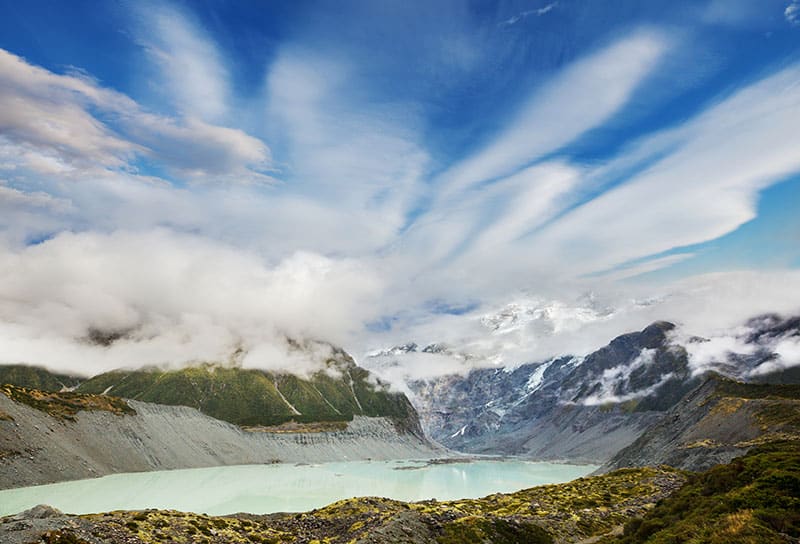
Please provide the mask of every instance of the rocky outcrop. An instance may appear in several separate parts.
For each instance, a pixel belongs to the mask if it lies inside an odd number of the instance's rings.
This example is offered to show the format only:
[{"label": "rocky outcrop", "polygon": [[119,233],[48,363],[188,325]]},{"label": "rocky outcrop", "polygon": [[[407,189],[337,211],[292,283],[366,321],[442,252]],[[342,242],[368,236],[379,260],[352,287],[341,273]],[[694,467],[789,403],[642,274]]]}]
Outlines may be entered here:
[{"label": "rocky outcrop", "polygon": [[631,444],[620,451],[598,471],[603,472],[625,467],[654,466],[663,464],[694,471],[705,470],[715,465],[728,462],[757,445],[777,440],[800,440],[800,385],[750,384],[733,381],[715,374],[687,395]]},{"label": "rocky outcrop", "polygon": [[99,476],[114,473],[228,465],[282,462],[316,462],[365,459],[424,458],[440,455],[444,452],[415,433],[401,429],[391,418],[356,416],[340,430],[325,432],[248,432],[237,426],[210,417],[193,408],[127,401],[135,413],[102,409],[82,410],[65,418],[0,395],[0,452],[0,488],[18,487]]}]

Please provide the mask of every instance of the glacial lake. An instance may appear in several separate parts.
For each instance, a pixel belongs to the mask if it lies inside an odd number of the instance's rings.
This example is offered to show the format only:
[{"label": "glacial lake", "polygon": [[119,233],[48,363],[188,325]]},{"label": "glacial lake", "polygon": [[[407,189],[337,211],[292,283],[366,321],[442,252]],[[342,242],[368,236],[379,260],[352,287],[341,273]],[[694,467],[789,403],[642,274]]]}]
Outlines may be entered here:
[{"label": "glacial lake", "polygon": [[593,466],[502,460],[482,460],[442,464],[403,460],[399,461],[360,461],[302,465],[283,464],[234,466],[111,475],[99,478],[0,491],[0,516],[14,514],[39,504],[48,504],[68,513],[94,513],[114,510],[171,509],[218,515],[240,512],[263,513],[304,511],[324,506],[341,499],[359,496],[377,496],[409,501],[429,499],[446,500],[481,497],[498,492],[511,492],[538,485],[565,482],[588,474],[598,467]]}]

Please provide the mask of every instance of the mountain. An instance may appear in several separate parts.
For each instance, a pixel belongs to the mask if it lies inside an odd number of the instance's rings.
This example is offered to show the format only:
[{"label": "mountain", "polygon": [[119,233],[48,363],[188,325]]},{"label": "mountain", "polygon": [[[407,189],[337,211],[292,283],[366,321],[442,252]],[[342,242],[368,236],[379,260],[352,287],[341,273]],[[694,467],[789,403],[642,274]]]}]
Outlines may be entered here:
[{"label": "mountain", "polygon": [[19,365],[0,365],[0,382],[45,391],[73,390],[77,392],[99,395],[105,394],[159,404],[189,406],[217,419],[244,426],[276,425],[292,421],[302,423],[351,421],[354,416],[389,417],[406,430],[422,435],[416,412],[404,394],[393,391],[363,368],[357,366],[351,357],[341,350],[334,349],[322,369],[305,378],[285,372],[273,372],[229,366],[206,364],[173,370],[148,369],[111,371],[86,379],[52,373],[42,368]]},{"label": "mountain", "polygon": [[564,356],[541,363],[525,364],[515,368],[474,369],[465,376],[454,375],[428,380],[416,380],[408,384],[425,429],[433,439],[456,450],[478,453],[498,453],[524,455],[542,459],[565,459],[588,462],[602,462],[633,440],[696,383],[691,376],[685,349],[672,343],[668,336],[675,326],[665,322],[657,322],[641,331],[620,336],[603,348],[585,357]]},{"label": "mountain", "polygon": [[602,467],[601,472],[627,467],[667,465],[688,470],[705,470],[717,464],[728,462],[756,445],[778,440],[800,440],[800,385],[752,384],[734,381],[718,375],[712,375],[700,386],[688,394],[634,442],[620,451]]},{"label": "mountain", "polygon": [[168,371],[153,369],[108,372],[94,377],[80,384],[76,391],[97,394],[112,394],[126,398],[162,404],[190,406],[210,416],[239,425],[274,425],[293,420],[304,423],[322,421],[350,421],[355,415],[391,417],[415,430],[418,426],[414,409],[403,394],[391,391],[387,385],[378,381],[340,350],[326,362],[326,368],[304,378],[292,374],[214,365],[204,365]]},{"label": "mountain", "polygon": [[16,365],[0,365],[0,384],[13,384],[22,387],[47,391],[57,391],[73,389],[81,382],[81,378],[64,374],[54,373],[42,367],[23,365],[18,364]]},{"label": "mountain", "polygon": [[[621,335],[602,348],[582,357],[566,355],[545,361],[509,367],[479,368],[467,372],[426,379],[410,379],[406,384],[425,430],[431,437],[447,447],[466,452],[512,454],[541,459],[565,459],[575,461],[603,463],[656,422],[686,394],[701,384],[708,373],[716,371],[734,377],[760,383],[796,383],[797,366],[792,366],[791,354],[800,341],[800,318],[765,315],[750,320],[737,330],[709,338],[687,336],[669,322],[656,322],[640,331]],[[403,366],[408,357],[433,356],[434,349],[410,344],[376,352],[364,364],[379,371]],[[438,354],[448,357],[464,351],[433,343]],[[506,319],[512,327],[525,320],[514,314]]]},{"label": "mountain", "polygon": [[359,366],[342,350],[332,349],[324,368],[309,376],[209,364],[173,370],[145,369],[107,372],[80,382],[40,369],[0,366],[1,381],[44,386],[47,390],[0,383],[0,488],[39,484],[124,472],[275,462],[319,462],[352,459],[426,458],[445,454],[442,448],[430,443],[423,435],[416,411],[403,393],[396,392]]}]

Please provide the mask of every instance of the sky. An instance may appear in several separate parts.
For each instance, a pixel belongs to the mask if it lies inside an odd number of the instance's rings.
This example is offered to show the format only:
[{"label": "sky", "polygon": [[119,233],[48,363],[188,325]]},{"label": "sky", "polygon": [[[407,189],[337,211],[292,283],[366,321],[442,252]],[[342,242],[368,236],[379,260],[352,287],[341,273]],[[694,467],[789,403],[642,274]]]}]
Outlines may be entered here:
[{"label": "sky", "polygon": [[[800,312],[800,71],[800,4],[799,0],[417,1],[87,1],[0,1],[0,359],[86,373],[124,366],[229,360],[238,349],[246,365],[307,370],[317,364],[297,362],[286,337],[333,342],[361,357],[370,350],[406,341],[465,343],[487,334],[485,317],[521,307],[539,320],[511,339],[481,344],[485,356],[506,352],[505,363],[589,350],[655,319],[670,319],[699,331],[732,326],[760,312]],[[91,344],[92,330],[120,336],[110,347]]]}]

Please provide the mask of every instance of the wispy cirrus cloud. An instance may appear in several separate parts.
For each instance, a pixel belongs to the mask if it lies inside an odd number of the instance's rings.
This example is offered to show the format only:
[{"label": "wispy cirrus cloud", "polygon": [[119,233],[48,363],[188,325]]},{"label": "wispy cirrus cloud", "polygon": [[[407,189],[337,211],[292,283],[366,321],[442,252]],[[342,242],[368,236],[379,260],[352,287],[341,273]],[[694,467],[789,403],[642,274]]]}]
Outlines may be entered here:
[{"label": "wispy cirrus cloud", "polygon": [[524,20],[530,16],[543,16],[550,12],[557,7],[559,3],[557,1],[546,4],[539,8],[524,11],[517,14],[502,22],[500,26],[510,26]]},{"label": "wispy cirrus cloud", "polygon": [[232,93],[230,86],[230,75],[219,50],[198,22],[186,11],[173,6],[148,2],[140,4],[138,13],[141,19],[137,29],[137,35],[148,56],[157,68],[160,80],[167,92],[165,98],[179,112],[186,116],[199,118],[208,122],[223,121],[230,108]]},{"label": "wispy cirrus cloud", "polygon": [[733,230],[755,217],[757,196],[760,190],[800,170],[800,136],[794,128],[800,121],[800,65],[793,65],[741,89],[675,129],[654,135],[640,143],[639,151],[646,149],[654,153],[651,165],[625,182],[580,206],[530,241],[543,250],[545,257],[556,263],[580,256],[580,268],[586,272],[598,271],[644,256],[713,239]]},{"label": "wispy cirrus cloud", "polygon": [[598,126],[620,111],[637,88],[652,71],[668,45],[668,38],[658,32],[642,30],[572,63],[535,91],[521,107],[510,123],[482,149],[451,168],[441,176],[444,195],[451,195],[480,182],[507,175],[549,153],[557,150],[582,134]]}]

